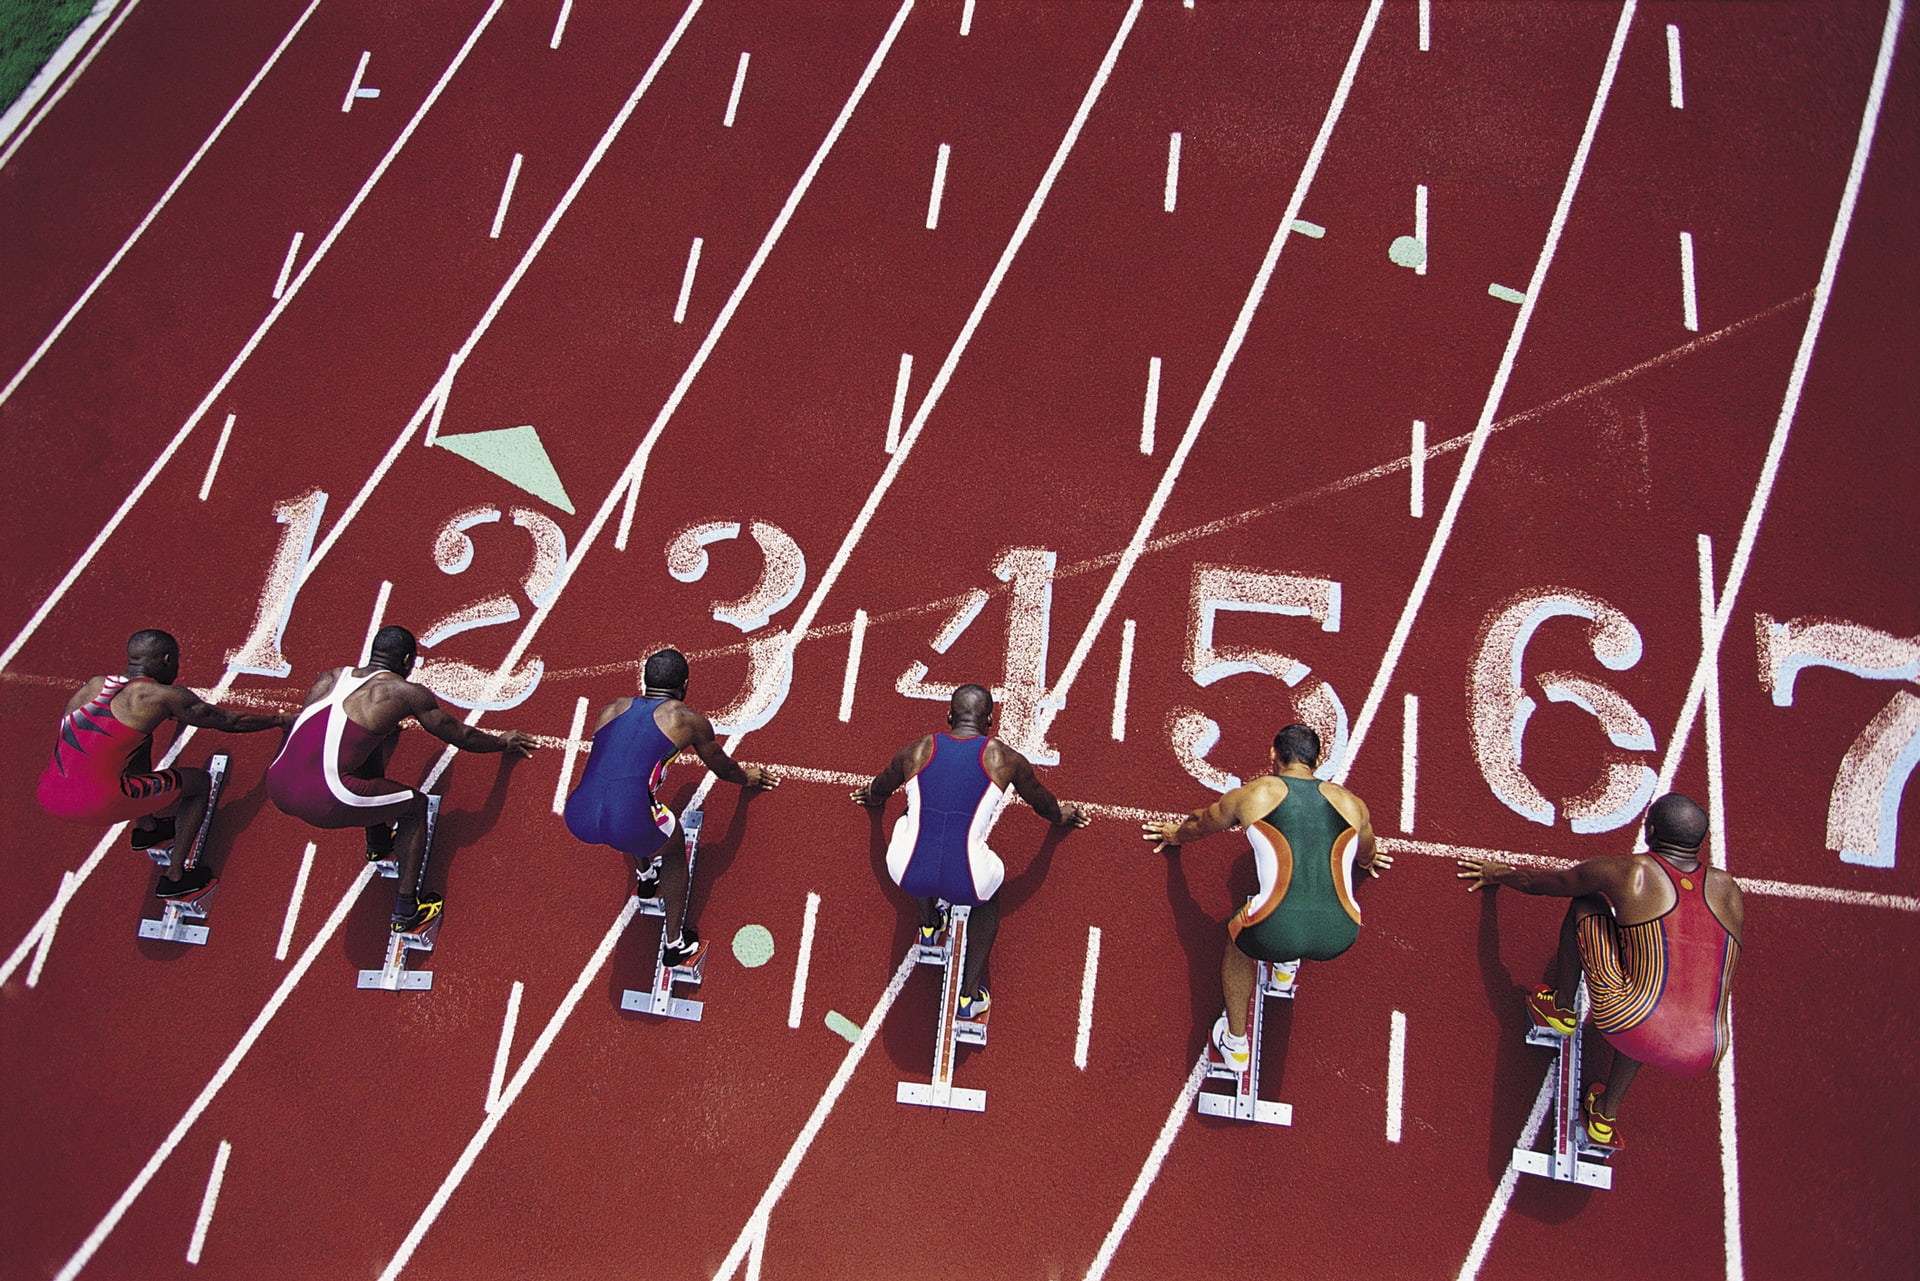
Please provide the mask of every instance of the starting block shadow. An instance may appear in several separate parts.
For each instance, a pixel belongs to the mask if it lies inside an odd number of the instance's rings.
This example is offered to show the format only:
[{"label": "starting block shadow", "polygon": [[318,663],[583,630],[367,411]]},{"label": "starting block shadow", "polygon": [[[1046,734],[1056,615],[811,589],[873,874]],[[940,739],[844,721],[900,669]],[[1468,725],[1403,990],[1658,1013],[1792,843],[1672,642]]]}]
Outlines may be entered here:
[{"label": "starting block shadow", "polygon": [[1590,1142],[1581,1114],[1583,1034],[1588,1003],[1584,979],[1576,992],[1576,1029],[1567,1035],[1536,1025],[1528,1028],[1527,1044],[1551,1049],[1556,1053],[1550,1076],[1554,1092],[1552,1126],[1546,1151],[1516,1146],[1512,1160],[1517,1172],[1602,1189],[1611,1189],[1612,1169],[1605,1163],[1612,1150]]},{"label": "starting block shadow", "polygon": [[[160,919],[142,919],[138,925],[138,937],[205,946],[210,928],[203,924],[217,888],[217,881],[191,901],[165,900]],[[210,788],[206,808],[183,865],[187,870],[195,867],[203,851],[214,813],[224,788],[228,770],[229,755],[222,753],[213,756],[209,763]],[[162,868],[170,866],[172,854],[151,848],[148,855]]]},{"label": "starting block shadow", "polygon": [[[666,923],[664,898],[640,900],[639,914],[662,918],[662,926],[652,984],[649,990],[626,989],[622,992],[621,1009],[691,1021],[701,1021],[703,1002],[672,995],[676,982],[699,987],[704,981],[704,968],[711,948],[702,953],[694,965],[685,967],[668,966],[665,962],[666,943],[679,931]],[[686,905],[691,899],[694,865],[704,818],[702,811],[690,809],[681,816],[681,827],[684,834],[687,869],[687,890],[680,927],[684,927]]]},{"label": "starting block shadow", "polygon": [[1233,1093],[1201,1091],[1195,1101],[1199,1114],[1284,1126],[1291,1125],[1291,1105],[1259,1098],[1259,1088],[1266,998],[1293,999],[1300,961],[1274,963],[1258,962],[1254,988],[1249,1003],[1247,1022],[1250,1054],[1247,1068],[1241,1072],[1216,1059],[1209,1041],[1207,1078],[1233,1081]]},{"label": "starting block shadow", "polygon": [[[358,971],[357,988],[364,989],[422,991],[431,989],[433,972],[408,970],[407,964],[409,951],[433,952],[444,919],[444,910],[423,930],[415,934],[390,933],[382,969]],[[424,882],[433,844],[441,802],[440,795],[429,794],[424,848],[415,889],[416,896]],[[398,879],[397,856],[375,864],[381,876],[387,879]]]},{"label": "starting block shadow", "polygon": [[896,1095],[898,1103],[977,1112],[985,1111],[985,1090],[954,1087],[953,1076],[958,1044],[963,1043],[984,1047],[987,1040],[987,1020],[962,1021],[958,1012],[962,996],[970,906],[941,904],[948,914],[945,941],[932,945],[914,944],[914,960],[919,964],[943,965],[943,980],[930,1083],[899,1081]]}]

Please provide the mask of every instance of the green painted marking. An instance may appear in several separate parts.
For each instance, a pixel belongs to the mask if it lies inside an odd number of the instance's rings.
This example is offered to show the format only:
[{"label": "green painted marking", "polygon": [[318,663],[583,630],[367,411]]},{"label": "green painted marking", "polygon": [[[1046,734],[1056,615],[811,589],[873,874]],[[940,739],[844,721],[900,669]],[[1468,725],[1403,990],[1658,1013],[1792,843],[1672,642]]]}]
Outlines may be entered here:
[{"label": "green painted marking", "polygon": [[1426,263],[1426,250],[1423,242],[1414,236],[1404,235],[1395,239],[1389,247],[1388,255],[1391,262],[1398,266],[1411,269],[1418,268]]},{"label": "green painted marking", "polygon": [[775,954],[775,946],[772,934],[766,927],[756,924],[751,924],[741,928],[734,937],[732,947],[737,960],[746,968],[756,968],[769,962]]},{"label": "green painted marking", "polygon": [[824,1018],[828,1028],[842,1036],[850,1042],[857,1042],[861,1032],[860,1027],[847,1017],[836,1011],[829,1011]]},{"label": "green painted marking", "polygon": [[1488,294],[1497,299],[1518,305],[1526,303],[1526,294],[1497,283],[1491,283],[1488,287]]},{"label": "green painted marking", "polygon": [[1317,239],[1324,237],[1326,229],[1322,226],[1300,219],[1295,219],[1291,225],[1292,230],[1308,237]]},{"label": "green painted marking", "polygon": [[533,426],[522,425],[510,428],[439,437],[436,444],[500,476],[571,515],[575,509]]}]

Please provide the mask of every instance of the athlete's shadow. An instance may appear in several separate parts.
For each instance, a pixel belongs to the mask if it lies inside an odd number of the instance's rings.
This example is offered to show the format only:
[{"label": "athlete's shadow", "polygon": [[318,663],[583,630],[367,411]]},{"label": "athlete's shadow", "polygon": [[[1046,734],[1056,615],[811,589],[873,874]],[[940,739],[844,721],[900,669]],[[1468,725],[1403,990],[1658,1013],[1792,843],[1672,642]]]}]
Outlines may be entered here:
[{"label": "athlete's shadow", "polygon": [[[1227,938],[1223,924],[1206,911],[1193,894],[1179,853],[1158,856],[1166,860],[1167,899],[1174,913],[1175,931],[1187,956],[1190,1004],[1189,1063],[1196,1060],[1206,1045],[1214,1023],[1225,1007],[1220,972]],[[1265,1013],[1265,1035],[1260,1066],[1262,1096],[1269,1099],[1281,1098],[1291,1033],[1293,1001],[1269,1001]],[[1243,898],[1238,886],[1252,880],[1252,855],[1250,849],[1237,857],[1229,869],[1228,884],[1236,889],[1235,900]]]},{"label": "athlete's shadow", "polygon": [[[1499,1017],[1500,1029],[1491,1087],[1488,1175],[1495,1184],[1504,1176],[1515,1147],[1523,1133],[1534,1097],[1555,1061],[1548,1050],[1526,1044],[1525,1037],[1531,1021],[1525,1007],[1525,987],[1518,983],[1500,956],[1499,894],[1483,891],[1477,944],[1478,958],[1488,1006]],[[1523,1176],[1515,1202],[1519,1211],[1540,1222],[1561,1223],[1576,1216],[1591,1197],[1591,1189],[1579,1185]],[[1554,954],[1550,950],[1539,982],[1550,980]],[[1549,1110],[1543,1131],[1552,1124],[1552,1114]]]},{"label": "athlete's shadow", "polygon": [[[235,871],[229,864],[236,835],[251,828],[254,820],[268,801],[263,774],[250,791],[236,796],[229,785],[214,813],[200,862],[209,867],[224,881]],[[137,945],[142,955],[151,960],[172,961],[197,952],[197,948],[187,944],[140,938]],[[145,882],[144,897],[136,910],[139,915],[157,920],[161,912],[154,894],[159,882],[160,869],[156,867]],[[220,917],[217,889],[205,924],[212,930]],[[177,848],[184,849],[191,838],[182,836]],[[146,854],[137,855],[140,862],[146,862]]]}]

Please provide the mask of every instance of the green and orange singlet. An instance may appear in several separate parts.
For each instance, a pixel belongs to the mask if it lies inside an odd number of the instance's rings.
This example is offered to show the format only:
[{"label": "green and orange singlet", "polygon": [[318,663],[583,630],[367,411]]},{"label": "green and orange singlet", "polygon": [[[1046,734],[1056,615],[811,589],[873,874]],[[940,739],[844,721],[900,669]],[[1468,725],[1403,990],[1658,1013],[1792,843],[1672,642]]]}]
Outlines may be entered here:
[{"label": "green and orange singlet", "polygon": [[1330,959],[1349,949],[1357,938],[1362,917],[1351,890],[1358,833],[1321,792],[1321,780],[1278,775],[1288,788],[1285,801],[1246,829],[1255,857],[1260,889],[1229,923],[1229,932],[1243,952],[1259,960]]}]

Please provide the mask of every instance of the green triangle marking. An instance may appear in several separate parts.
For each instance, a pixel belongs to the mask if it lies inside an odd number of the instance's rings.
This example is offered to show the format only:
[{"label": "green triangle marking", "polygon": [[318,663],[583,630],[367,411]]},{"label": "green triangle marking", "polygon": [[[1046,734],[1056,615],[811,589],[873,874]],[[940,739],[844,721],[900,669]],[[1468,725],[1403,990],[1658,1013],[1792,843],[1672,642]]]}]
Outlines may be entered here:
[{"label": "green triangle marking", "polygon": [[571,515],[576,511],[533,426],[520,426],[437,438],[436,444],[500,476]]}]

